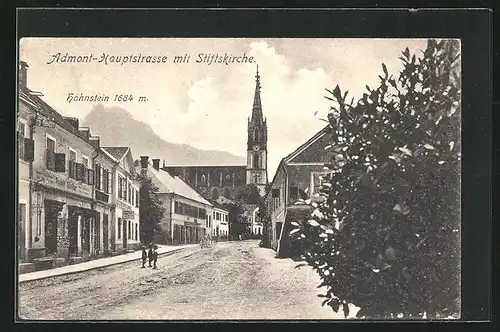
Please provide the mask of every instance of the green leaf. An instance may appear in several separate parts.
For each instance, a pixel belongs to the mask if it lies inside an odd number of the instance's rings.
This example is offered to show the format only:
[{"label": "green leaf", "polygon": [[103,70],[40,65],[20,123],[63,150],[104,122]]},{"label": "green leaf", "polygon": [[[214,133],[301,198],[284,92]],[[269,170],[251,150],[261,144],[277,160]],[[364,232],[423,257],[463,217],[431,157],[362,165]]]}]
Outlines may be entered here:
[{"label": "green leaf", "polygon": [[408,60],[410,56],[410,52],[408,47],[406,47],[405,51],[403,53],[404,57],[405,56]]},{"label": "green leaf", "polygon": [[336,100],[341,100],[342,98],[340,89],[338,85],[337,85],[334,90],[333,93],[333,95],[338,99]]},{"label": "green leaf", "polygon": [[387,78],[388,76],[388,71],[386,66],[383,62],[382,65],[382,67],[385,75],[386,75]]}]

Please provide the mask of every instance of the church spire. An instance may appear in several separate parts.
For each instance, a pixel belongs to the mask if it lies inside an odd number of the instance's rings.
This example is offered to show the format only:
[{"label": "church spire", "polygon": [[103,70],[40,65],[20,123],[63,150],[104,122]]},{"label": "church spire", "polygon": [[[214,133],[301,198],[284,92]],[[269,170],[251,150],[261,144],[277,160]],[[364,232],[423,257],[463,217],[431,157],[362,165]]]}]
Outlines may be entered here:
[{"label": "church spire", "polygon": [[258,68],[258,64],[257,66],[256,76],[256,83],[252,113],[251,122],[256,123],[262,123],[263,120],[262,109],[260,94],[260,88],[261,90],[260,81],[260,77]]}]

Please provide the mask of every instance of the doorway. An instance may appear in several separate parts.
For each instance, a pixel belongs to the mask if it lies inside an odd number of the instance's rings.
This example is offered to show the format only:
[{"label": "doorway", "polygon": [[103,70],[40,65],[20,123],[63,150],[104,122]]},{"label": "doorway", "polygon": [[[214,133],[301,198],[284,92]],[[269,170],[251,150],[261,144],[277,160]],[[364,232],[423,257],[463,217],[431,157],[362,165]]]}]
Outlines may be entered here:
[{"label": "doorway", "polygon": [[123,220],[122,231],[123,229],[123,249],[126,249],[128,244],[127,238],[128,240],[127,232],[128,220]]},{"label": "doorway", "polygon": [[57,252],[57,225],[59,212],[61,211],[63,203],[58,202],[49,200],[46,200],[44,205],[45,209],[45,246],[47,255],[51,255]]}]

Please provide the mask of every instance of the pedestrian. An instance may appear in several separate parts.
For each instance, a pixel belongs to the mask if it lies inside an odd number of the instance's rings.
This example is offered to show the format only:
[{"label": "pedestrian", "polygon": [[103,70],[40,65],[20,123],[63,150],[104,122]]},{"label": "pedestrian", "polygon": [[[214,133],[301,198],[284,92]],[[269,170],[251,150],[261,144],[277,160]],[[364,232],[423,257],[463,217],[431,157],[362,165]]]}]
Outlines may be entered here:
[{"label": "pedestrian", "polygon": [[142,251],[142,267],[140,268],[145,268],[146,261],[148,256],[147,255],[146,248],[143,244],[141,247]]},{"label": "pedestrian", "polygon": [[153,269],[157,269],[157,265],[158,253],[158,246],[156,245],[154,245],[153,250]]},{"label": "pedestrian", "polygon": [[153,256],[153,244],[151,243],[150,242],[148,254],[149,262],[149,267],[152,267],[151,262],[152,264]]}]

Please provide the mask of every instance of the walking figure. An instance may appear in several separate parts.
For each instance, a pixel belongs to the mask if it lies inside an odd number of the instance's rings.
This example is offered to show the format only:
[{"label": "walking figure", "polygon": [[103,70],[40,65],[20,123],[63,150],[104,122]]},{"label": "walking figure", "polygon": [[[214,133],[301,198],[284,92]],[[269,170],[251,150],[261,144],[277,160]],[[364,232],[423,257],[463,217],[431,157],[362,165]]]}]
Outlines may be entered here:
[{"label": "walking figure", "polygon": [[146,247],[144,245],[140,248],[142,249],[142,267],[140,268],[145,268],[146,261],[148,256],[147,257]]},{"label": "walking figure", "polygon": [[152,264],[153,256],[153,246],[152,242],[149,246],[148,256],[149,262],[149,267],[152,267],[151,262]]},{"label": "walking figure", "polygon": [[157,269],[157,265],[158,253],[158,246],[156,245],[154,245],[153,250],[153,269]]}]

